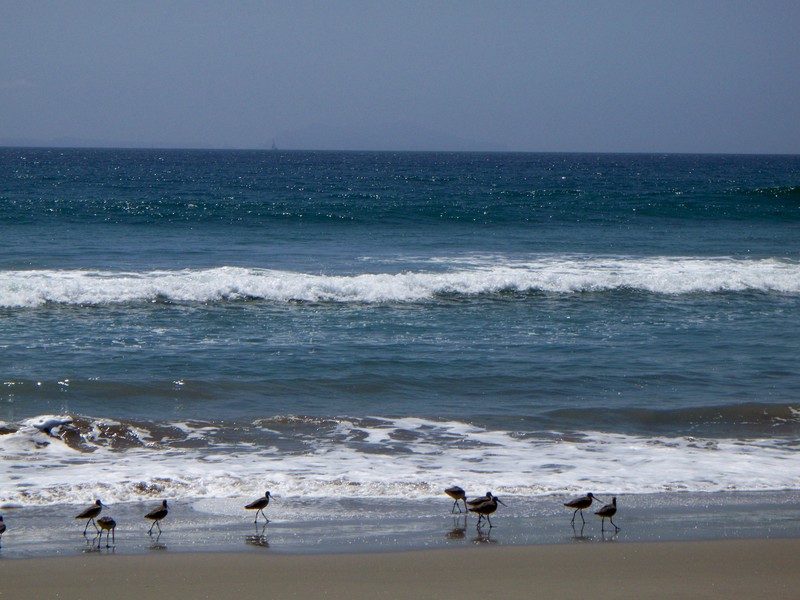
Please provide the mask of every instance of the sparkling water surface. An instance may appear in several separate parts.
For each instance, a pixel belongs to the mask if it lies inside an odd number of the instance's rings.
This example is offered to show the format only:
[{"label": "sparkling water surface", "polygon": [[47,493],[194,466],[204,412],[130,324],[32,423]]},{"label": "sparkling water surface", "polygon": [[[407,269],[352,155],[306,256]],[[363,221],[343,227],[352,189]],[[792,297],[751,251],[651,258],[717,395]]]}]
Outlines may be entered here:
[{"label": "sparkling water surface", "polygon": [[386,153],[0,149],[0,424],[3,470],[0,503],[84,502],[101,484],[110,500],[142,500],[157,478],[157,493],[213,498],[263,493],[264,480],[288,494],[382,496],[403,490],[427,498],[455,481],[526,496],[592,488],[627,492],[798,489],[800,302],[800,156],[750,156]]}]

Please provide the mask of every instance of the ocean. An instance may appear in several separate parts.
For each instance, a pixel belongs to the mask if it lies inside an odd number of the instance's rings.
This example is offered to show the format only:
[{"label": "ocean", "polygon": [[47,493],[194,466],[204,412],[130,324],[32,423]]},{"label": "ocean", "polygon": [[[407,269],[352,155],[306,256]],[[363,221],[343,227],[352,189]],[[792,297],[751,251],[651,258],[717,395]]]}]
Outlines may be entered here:
[{"label": "ocean", "polygon": [[269,489],[281,498],[432,499],[454,483],[478,496],[489,488],[502,497],[531,498],[592,490],[599,494],[800,490],[800,156],[217,151],[0,148],[0,507],[133,502],[178,498],[200,503],[254,497]]}]

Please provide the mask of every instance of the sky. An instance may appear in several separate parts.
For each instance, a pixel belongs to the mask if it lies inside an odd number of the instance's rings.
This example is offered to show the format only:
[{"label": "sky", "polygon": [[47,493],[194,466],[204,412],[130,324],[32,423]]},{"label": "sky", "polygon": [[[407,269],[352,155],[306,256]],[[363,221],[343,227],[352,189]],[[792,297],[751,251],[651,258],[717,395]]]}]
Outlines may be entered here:
[{"label": "sky", "polygon": [[721,0],[395,1],[106,0],[3,0],[0,4],[0,145],[208,148],[270,148],[341,150],[456,150],[475,151],[775,153],[800,154],[800,3],[795,0]]}]

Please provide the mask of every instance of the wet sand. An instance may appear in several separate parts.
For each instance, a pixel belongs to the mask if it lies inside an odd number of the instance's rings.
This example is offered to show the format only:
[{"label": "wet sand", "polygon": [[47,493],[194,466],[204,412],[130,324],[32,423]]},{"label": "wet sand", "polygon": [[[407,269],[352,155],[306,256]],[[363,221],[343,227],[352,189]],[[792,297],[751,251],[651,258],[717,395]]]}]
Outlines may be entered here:
[{"label": "wet sand", "polygon": [[689,542],[580,544],[423,550],[397,553],[283,555],[232,553],[192,553],[122,556],[103,554],[24,560],[0,560],[0,598],[18,598],[75,600],[110,597],[120,600],[162,597],[176,600],[210,598],[326,598],[330,599],[377,598],[527,598],[695,598],[718,599],[768,597],[772,600],[796,598],[800,585],[800,571],[797,567],[800,539],[783,540],[746,540]]},{"label": "wet sand", "polygon": [[245,499],[170,500],[170,513],[161,524],[165,532],[160,536],[147,536],[151,523],[143,517],[161,501],[110,503],[101,514],[113,517],[117,523],[115,548],[107,548],[97,539],[91,526],[86,537],[81,534],[85,523],[74,518],[85,506],[70,505],[2,507],[8,530],[3,536],[0,560],[29,559],[90,554],[111,554],[120,555],[224,552],[275,555],[399,552],[440,549],[466,550],[475,546],[594,545],[662,542],[719,541],[750,539],[800,539],[800,491],[701,494],[684,493],[619,496],[619,513],[613,518],[622,531],[614,532],[607,522],[604,532],[599,518],[590,512],[600,507],[596,504],[587,512],[585,526],[579,516],[574,527],[570,524],[571,511],[562,505],[565,498],[553,496],[530,498],[507,496],[492,518],[495,528],[477,528],[475,515],[450,515],[452,503],[447,496],[422,500],[337,498],[333,499],[280,497],[268,506],[269,525],[253,525],[254,512],[244,510]]}]

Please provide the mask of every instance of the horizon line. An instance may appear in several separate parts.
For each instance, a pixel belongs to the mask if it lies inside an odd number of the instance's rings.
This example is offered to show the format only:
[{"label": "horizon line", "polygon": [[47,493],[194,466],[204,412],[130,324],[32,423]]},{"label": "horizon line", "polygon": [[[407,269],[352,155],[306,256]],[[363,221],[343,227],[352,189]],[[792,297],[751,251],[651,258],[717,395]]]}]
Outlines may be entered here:
[{"label": "horizon line", "polygon": [[343,149],[259,147],[216,147],[137,145],[57,145],[35,144],[9,144],[0,142],[0,149],[78,150],[124,150],[198,152],[240,152],[287,153],[353,153],[462,154],[568,154],[601,155],[626,155],[723,156],[800,156],[800,152],[716,151],[663,151],[653,150],[641,151],[619,150],[493,150],[413,149]]}]

